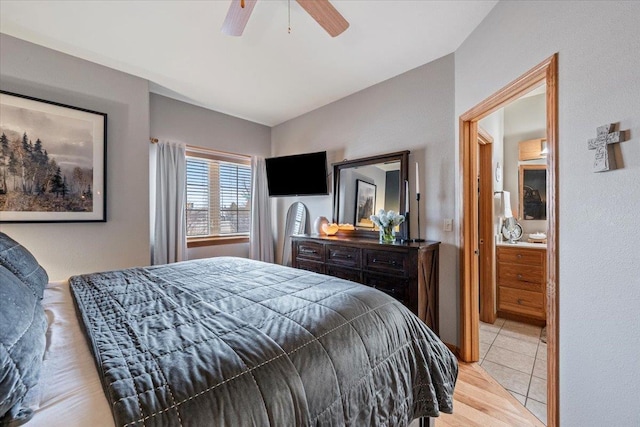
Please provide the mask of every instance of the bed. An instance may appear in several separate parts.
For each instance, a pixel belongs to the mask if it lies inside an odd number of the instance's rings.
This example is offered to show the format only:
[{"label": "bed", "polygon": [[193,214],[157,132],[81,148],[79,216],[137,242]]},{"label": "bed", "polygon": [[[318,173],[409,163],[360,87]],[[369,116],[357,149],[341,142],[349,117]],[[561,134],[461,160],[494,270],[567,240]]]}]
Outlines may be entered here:
[{"label": "bed", "polygon": [[452,396],[457,374],[456,360],[443,343],[409,310],[382,292],[337,278],[241,258],[221,257],[159,266],[130,269],[72,277],[68,282],[49,283],[43,293],[42,305],[47,321],[44,357],[38,383],[29,390],[22,405],[30,404],[29,425],[101,426],[274,425],[357,425],[406,426],[417,417],[432,417],[452,411]]}]

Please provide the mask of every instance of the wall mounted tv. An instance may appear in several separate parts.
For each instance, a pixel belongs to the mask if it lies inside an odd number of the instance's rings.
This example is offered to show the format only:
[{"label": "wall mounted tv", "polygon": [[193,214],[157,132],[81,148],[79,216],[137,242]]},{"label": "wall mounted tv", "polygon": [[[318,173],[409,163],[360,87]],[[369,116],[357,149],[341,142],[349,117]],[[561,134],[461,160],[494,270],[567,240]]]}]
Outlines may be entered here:
[{"label": "wall mounted tv", "polygon": [[267,158],[265,158],[269,197],[286,196],[328,195],[327,174],[327,160],[326,151],[322,152],[310,153],[296,155]]}]

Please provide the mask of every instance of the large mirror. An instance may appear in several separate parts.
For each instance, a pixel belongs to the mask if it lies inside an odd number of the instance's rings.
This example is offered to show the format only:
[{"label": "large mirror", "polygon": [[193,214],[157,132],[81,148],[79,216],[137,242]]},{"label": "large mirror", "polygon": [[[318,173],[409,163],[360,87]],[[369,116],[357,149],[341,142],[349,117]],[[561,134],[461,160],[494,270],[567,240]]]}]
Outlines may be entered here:
[{"label": "large mirror", "polygon": [[289,207],[286,218],[284,235],[284,239],[282,259],[282,265],[291,266],[291,235],[306,234],[309,228],[308,208],[301,202],[295,202]]},{"label": "large mirror", "polygon": [[[405,215],[407,206],[408,172],[407,168],[409,151],[403,151],[383,155],[340,162],[333,165],[334,187],[334,209],[333,222],[343,224],[347,223],[355,225],[355,230],[350,233],[345,231],[340,233],[376,238],[378,233],[373,233],[374,226],[369,219],[370,215],[377,213],[379,209],[391,210]],[[408,222],[400,225],[400,237],[408,238]]]},{"label": "large mirror", "polygon": [[547,172],[546,165],[519,165],[519,211],[521,220],[547,220],[546,209],[546,186]]}]

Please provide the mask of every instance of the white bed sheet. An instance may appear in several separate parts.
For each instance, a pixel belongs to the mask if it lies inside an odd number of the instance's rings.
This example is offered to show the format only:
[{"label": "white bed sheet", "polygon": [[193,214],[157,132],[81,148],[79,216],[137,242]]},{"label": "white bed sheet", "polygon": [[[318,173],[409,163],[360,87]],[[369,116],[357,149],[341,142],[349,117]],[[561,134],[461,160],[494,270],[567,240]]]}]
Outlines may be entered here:
[{"label": "white bed sheet", "polygon": [[27,427],[45,426],[50,427],[103,427],[113,427],[114,423],[107,399],[103,391],[93,357],[77,318],[68,282],[50,282],[44,292],[43,305],[48,320],[47,345],[39,384],[40,404]]}]

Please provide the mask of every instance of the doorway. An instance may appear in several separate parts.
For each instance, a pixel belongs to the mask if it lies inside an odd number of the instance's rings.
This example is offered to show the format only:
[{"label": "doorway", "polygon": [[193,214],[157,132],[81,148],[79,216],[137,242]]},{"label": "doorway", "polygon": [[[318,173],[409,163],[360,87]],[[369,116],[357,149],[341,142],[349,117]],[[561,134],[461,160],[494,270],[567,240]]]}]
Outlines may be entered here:
[{"label": "doorway", "polygon": [[532,69],[464,114],[460,118],[460,155],[462,196],[461,203],[461,261],[460,265],[461,289],[460,305],[461,319],[459,356],[463,361],[474,362],[479,360],[479,306],[480,246],[479,219],[480,213],[478,209],[480,168],[486,167],[481,164],[480,159],[478,121],[537,87],[546,84],[546,97],[547,181],[547,211],[548,227],[546,264],[547,379],[547,426],[557,426],[559,421],[558,394],[558,332],[557,313],[558,309],[557,280],[558,263],[557,254],[557,76],[557,53]]}]

